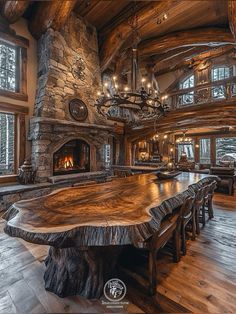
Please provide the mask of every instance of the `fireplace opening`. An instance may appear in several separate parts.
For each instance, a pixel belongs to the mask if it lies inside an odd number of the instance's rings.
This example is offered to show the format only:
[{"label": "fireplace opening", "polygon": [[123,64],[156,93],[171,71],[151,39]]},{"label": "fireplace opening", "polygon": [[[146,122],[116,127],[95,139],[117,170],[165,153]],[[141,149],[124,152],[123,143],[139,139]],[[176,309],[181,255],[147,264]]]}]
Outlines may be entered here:
[{"label": "fireplace opening", "polygon": [[59,175],[76,173],[85,172],[90,172],[90,147],[85,141],[77,139],[78,140],[72,140],[63,145],[59,150],[54,153],[53,158],[53,175]]}]

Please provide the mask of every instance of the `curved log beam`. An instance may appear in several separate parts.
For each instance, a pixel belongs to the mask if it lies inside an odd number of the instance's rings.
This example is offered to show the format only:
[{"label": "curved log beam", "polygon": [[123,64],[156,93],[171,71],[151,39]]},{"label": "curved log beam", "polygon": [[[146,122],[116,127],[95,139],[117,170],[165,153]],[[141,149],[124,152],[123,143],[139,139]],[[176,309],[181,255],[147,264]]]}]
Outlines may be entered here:
[{"label": "curved log beam", "polygon": [[228,0],[228,16],[230,29],[232,34],[235,40],[236,38],[236,1],[234,0]]},{"label": "curved log beam", "polygon": [[213,46],[219,46],[227,44],[235,44],[235,41],[229,29],[226,29],[214,27],[207,28],[201,28],[184,31],[181,31],[165,35],[165,36],[149,39],[144,41],[139,44],[139,52],[140,56],[149,56],[166,52],[177,48],[189,46],[195,47],[196,46],[201,46],[203,45],[212,47]]},{"label": "curved log beam", "polygon": [[197,47],[192,49],[192,51],[189,51],[185,53],[179,55],[169,60],[157,63],[154,68],[155,74],[156,75],[160,75],[188,66],[193,65],[198,62],[210,60],[221,56],[233,50],[234,49],[232,45],[228,45],[224,46],[221,46],[217,48],[213,48],[207,47],[209,48]]},{"label": "curved log beam", "polygon": [[3,16],[7,19],[9,23],[15,23],[23,14],[27,8],[29,4],[30,1],[28,0],[21,0],[9,1],[9,0],[5,2],[3,6],[2,11]]},{"label": "curved log beam", "polygon": [[[104,43],[101,49],[101,70],[104,71],[110,64],[114,57],[122,46],[131,35],[132,33],[132,29],[127,20],[121,22],[118,26],[111,31]],[[164,13],[168,11],[174,4],[178,2],[178,0],[173,1],[169,0],[164,0],[166,1],[161,1],[148,3],[145,7],[141,9],[137,12],[137,16],[139,24],[139,28],[141,28],[148,23],[151,19],[156,18],[156,19]]]},{"label": "curved log beam", "polygon": [[[186,108],[181,108],[170,112],[170,114],[165,117],[161,117],[158,121],[158,132],[174,131],[185,128],[194,128],[199,127],[200,124],[202,127],[215,126],[223,126],[225,125],[232,126],[236,125],[236,103],[234,100],[226,103],[225,105],[225,101],[220,101],[213,105],[211,104],[213,103],[200,105],[190,106]],[[142,128],[138,129],[133,128],[126,130],[127,138],[128,141],[135,141],[150,136],[154,136],[153,123],[149,122],[149,123],[144,124]]]},{"label": "curved log beam", "polygon": [[29,25],[29,29],[32,34],[35,38],[39,39],[42,34],[49,28],[53,28],[55,30],[59,30],[65,23],[76,3],[76,0],[66,0],[64,1],[44,1],[37,3],[38,6],[35,14],[31,18]]}]

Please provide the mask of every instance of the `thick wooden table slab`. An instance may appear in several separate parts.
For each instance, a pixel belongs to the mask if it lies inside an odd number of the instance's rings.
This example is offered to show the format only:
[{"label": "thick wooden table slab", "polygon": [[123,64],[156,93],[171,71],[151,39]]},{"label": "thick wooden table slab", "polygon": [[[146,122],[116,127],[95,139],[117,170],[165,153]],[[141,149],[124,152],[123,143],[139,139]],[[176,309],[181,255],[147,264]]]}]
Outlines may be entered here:
[{"label": "thick wooden table slab", "polygon": [[171,213],[173,209],[181,205],[185,197],[206,182],[213,180],[215,176],[193,173],[183,173],[176,178],[163,181],[158,181],[155,174],[145,174],[122,178],[107,183],[87,186],[62,189],[43,197],[17,202],[11,207],[4,217],[7,221],[4,232],[12,236],[20,237],[31,243],[46,244],[51,246],[46,263],[45,281],[46,289],[54,292],[60,296],[66,296],[76,294],[80,294],[86,297],[100,297],[104,282],[113,272],[121,246],[131,244],[139,247],[158,230],[162,219],[166,214]]}]

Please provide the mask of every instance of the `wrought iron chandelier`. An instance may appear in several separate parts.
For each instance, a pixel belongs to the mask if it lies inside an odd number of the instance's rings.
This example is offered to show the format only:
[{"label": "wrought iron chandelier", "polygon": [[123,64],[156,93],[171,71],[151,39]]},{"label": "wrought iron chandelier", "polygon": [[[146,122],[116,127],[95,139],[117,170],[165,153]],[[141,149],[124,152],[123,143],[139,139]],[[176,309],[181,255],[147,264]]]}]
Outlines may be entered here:
[{"label": "wrought iron chandelier", "polygon": [[187,130],[183,131],[183,136],[176,139],[176,144],[185,145],[190,144],[192,145],[193,144],[192,140],[193,141],[191,137],[186,137]]},{"label": "wrought iron chandelier", "polygon": [[138,17],[135,9],[133,20],[130,24],[132,31],[133,39],[132,52],[131,87],[126,85],[121,88],[116,76],[114,75],[110,81],[104,82],[102,91],[98,91],[98,98],[94,105],[96,108],[98,113],[105,117],[119,120],[129,124],[135,124],[137,125],[146,120],[156,120],[168,111],[168,106],[161,101],[158,95],[158,90],[153,88],[153,84],[150,82],[146,82],[146,78],[141,78],[141,82],[138,82],[139,73],[138,62],[138,50],[137,48],[139,40],[138,27]]}]

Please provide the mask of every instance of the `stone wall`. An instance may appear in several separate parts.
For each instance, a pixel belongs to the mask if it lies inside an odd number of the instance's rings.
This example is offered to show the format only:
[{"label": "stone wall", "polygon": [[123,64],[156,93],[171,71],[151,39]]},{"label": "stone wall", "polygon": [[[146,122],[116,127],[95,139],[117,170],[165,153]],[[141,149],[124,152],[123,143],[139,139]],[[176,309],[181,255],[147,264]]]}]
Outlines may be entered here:
[{"label": "stone wall", "polygon": [[[85,140],[90,146],[90,158],[91,172],[103,169],[103,148],[104,144],[108,143],[112,133],[112,125],[110,125],[95,111],[94,104],[101,82],[101,76],[99,62],[96,29],[85,22],[72,13],[66,24],[60,32],[49,29],[41,38],[38,43],[38,85],[35,105],[34,116],[31,120],[29,140],[32,140],[32,161],[37,170],[37,181],[42,182],[47,180],[47,177],[51,176],[53,167],[52,161],[53,153],[68,141],[76,138]],[[84,121],[80,122],[74,120],[69,111],[69,102],[74,98],[79,98],[85,103],[88,109],[88,116]]]},{"label": "stone wall", "polygon": [[38,85],[35,108],[35,116],[40,117],[47,117],[64,120],[73,120],[69,113],[68,107],[68,103],[70,99],[77,97],[83,100],[88,107],[89,113],[86,122],[97,123],[104,123],[103,119],[95,112],[93,106],[96,95],[101,83],[101,76],[99,64],[96,29],[86,23],[72,13],[68,21],[64,27],[60,32],[54,31],[50,29],[42,36],[38,43]]}]

